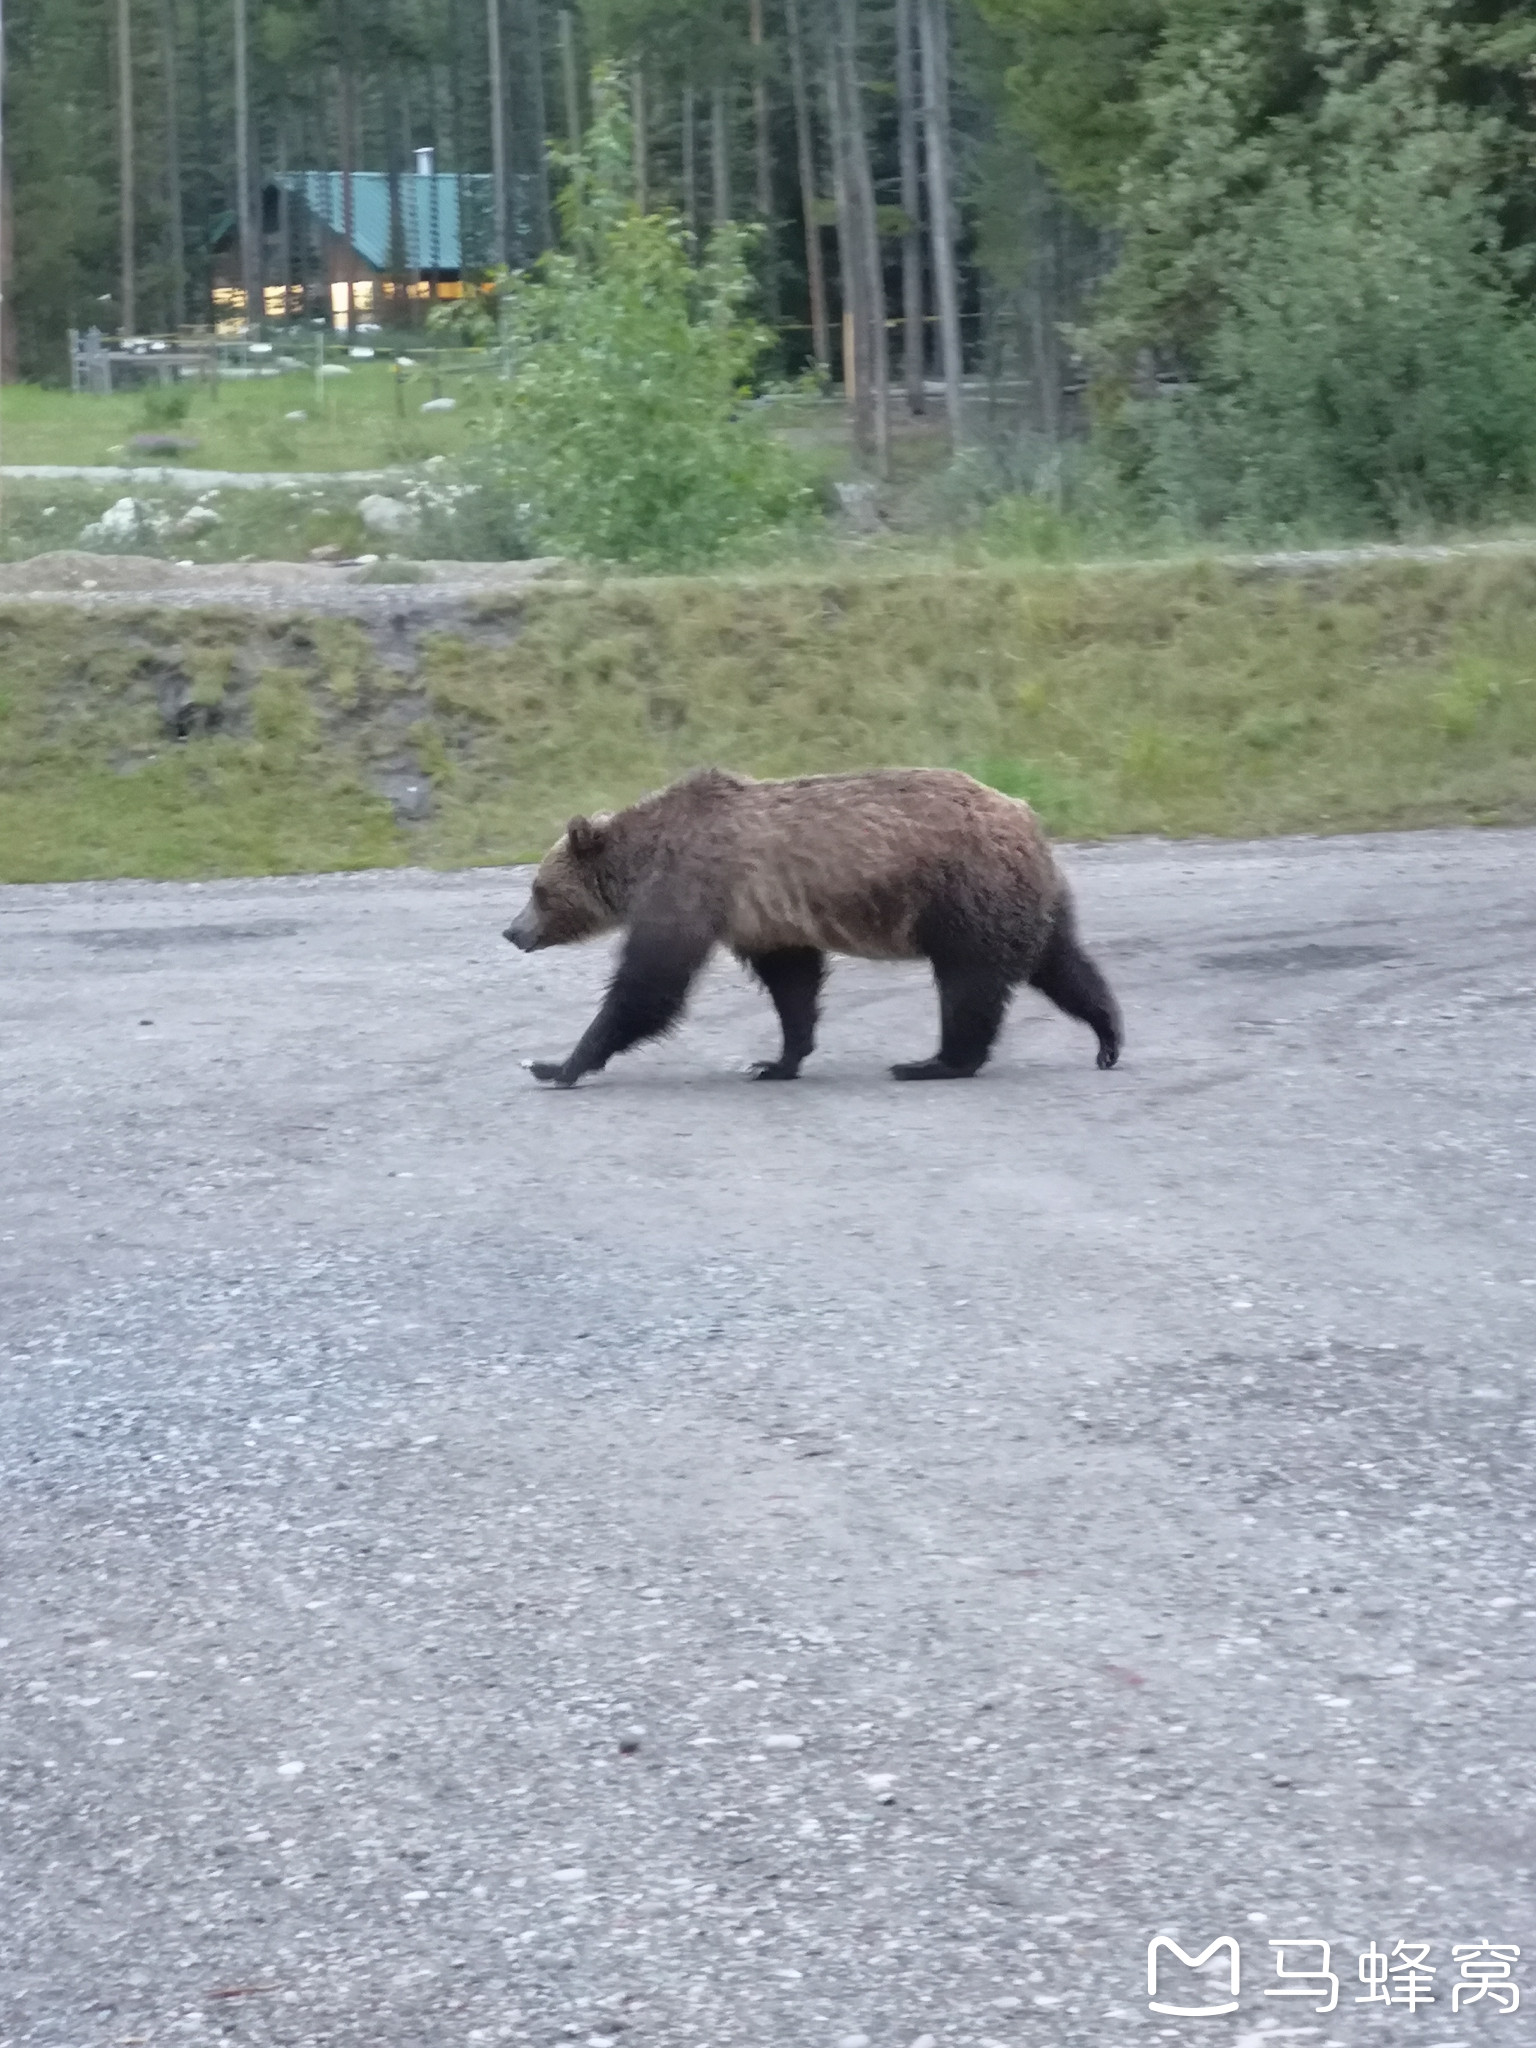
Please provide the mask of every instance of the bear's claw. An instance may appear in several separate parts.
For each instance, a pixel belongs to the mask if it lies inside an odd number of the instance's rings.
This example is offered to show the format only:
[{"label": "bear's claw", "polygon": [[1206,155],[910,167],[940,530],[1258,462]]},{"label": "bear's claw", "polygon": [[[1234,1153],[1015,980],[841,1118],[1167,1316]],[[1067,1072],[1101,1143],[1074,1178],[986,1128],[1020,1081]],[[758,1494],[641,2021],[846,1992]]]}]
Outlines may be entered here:
[{"label": "bear's claw", "polygon": [[782,1060],[754,1062],[748,1069],[749,1077],[755,1080],[787,1081],[797,1079],[799,1071],[799,1063],[788,1063]]},{"label": "bear's claw", "polygon": [[567,1074],[565,1064],[548,1061],[534,1061],[529,1063],[529,1069],[536,1080],[567,1088],[575,1085],[576,1076]]}]

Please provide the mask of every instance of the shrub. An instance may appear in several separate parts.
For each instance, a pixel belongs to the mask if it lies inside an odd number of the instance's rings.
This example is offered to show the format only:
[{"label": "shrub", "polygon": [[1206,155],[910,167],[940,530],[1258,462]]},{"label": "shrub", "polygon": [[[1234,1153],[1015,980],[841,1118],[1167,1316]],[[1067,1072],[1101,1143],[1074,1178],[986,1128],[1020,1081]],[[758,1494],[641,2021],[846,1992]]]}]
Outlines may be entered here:
[{"label": "shrub", "polygon": [[738,540],[807,515],[813,495],[799,466],[748,409],[748,379],[769,338],[744,316],[750,285],[744,232],[727,225],[716,230],[698,264],[675,215],[639,215],[627,198],[628,138],[612,81],[599,81],[597,117],[564,193],[565,247],[503,283],[503,321],[512,367],[493,439],[476,472],[481,485],[516,504],[542,548],[603,560],[657,565],[704,562]]},{"label": "shrub", "polygon": [[1125,424],[1145,442],[1143,485],[1154,509],[1184,526],[1245,531],[1324,526],[1397,532],[1430,523],[1473,521],[1507,509],[1536,483],[1536,326],[1515,305],[1491,246],[1491,228],[1475,193],[1426,191],[1412,172],[1348,161],[1323,190],[1299,172],[1280,179],[1256,219],[1249,257],[1209,344],[1196,389],[1130,409]]}]

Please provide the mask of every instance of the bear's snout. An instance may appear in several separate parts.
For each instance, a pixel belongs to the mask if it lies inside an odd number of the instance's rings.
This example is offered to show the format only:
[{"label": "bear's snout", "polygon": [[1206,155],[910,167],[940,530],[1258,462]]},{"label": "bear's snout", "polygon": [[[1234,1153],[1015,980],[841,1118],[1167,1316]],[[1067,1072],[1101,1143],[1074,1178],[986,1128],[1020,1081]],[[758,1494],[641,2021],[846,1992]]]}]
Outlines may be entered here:
[{"label": "bear's snout", "polygon": [[538,943],[537,934],[531,927],[525,915],[514,920],[505,930],[503,936],[515,946],[524,951],[534,950]]}]

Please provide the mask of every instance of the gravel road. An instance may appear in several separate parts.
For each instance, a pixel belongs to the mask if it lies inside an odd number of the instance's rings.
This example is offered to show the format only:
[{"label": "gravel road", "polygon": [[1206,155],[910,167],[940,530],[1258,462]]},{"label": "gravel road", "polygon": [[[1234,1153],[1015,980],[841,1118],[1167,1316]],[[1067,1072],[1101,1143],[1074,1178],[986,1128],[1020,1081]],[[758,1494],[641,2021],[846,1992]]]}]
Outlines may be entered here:
[{"label": "gravel road", "polygon": [[[518,1061],[568,1050],[603,980],[602,951],[519,957],[498,938],[523,881],[509,871],[0,891],[5,1162],[0,1232],[0,2043],[595,2048],[1002,2048],[1132,2042],[1519,2043],[1536,2007],[1536,1563],[1531,1485],[1536,1314],[1536,834],[1492,833],[1076,852],[1085,928],[1127,1009],[1126,1061],[1100,1075],[1089,1034],[1024,996],[989,1072],[958,1087],[898,1088],[884,1064],[932,1050],[932,1000],[917,970],[840,964],[819,1054],[796,1087],[749,1086],[737,1069],[775,1046],[770,1009],[733,967],[714,969],[682,1034],[565,1095],[539,1089]],[[1241,1944],[1238,2013],[1186,2022],[1148,2011],[1147,1945]],[[1452,2015],[1453,1944],[1519,1944],[1520,2011],[1490,1995]],[[1329,1940],[1340,1996],[1277,2001],[1273,1942]],[[1159,2003],[1226,2002],[1227,1951],[1198,1973],[1161,1964]],[[1383,2005],[1357,1967],[1371,1945],[1391,1963]],[[1402,2004],[1418,1944],[1424,2006]]]}]

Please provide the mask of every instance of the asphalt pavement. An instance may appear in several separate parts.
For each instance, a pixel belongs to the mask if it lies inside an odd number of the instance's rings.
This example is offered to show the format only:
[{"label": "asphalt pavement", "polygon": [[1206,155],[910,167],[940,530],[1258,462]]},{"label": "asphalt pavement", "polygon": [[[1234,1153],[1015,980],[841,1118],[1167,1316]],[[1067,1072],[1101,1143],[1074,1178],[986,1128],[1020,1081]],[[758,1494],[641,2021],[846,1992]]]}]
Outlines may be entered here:
[{"label": "asphalt pavement", "polygon": [[[519,1062],[568,1051],[602,987],[605,949],[519,957],[498,935],[523,894],[513,871],[0,891],[0,2045],[239,2043],[565,2048],[982,2048],[1142,2042],[1510,2044],[1530,2039],[1536,2000],[1536,1405],[1536,833],[1488,832],[1073,852],[1084,929],[1127,1013],[1122,1067],[1099,1074],[1091,1034],[1023,993],[990,1070],[971,1083],[899,1087],[886,1064],[933,1050],[934,1004],[918,969],[838,964],[819,1051],[794,1087],[741,1078],[776,1042],[770,1007],[732,964],[712,969],[682,1032],[567,1094],[540,1089]],[[1147,1951],[1166,1932],[1204,1967]]]}]

